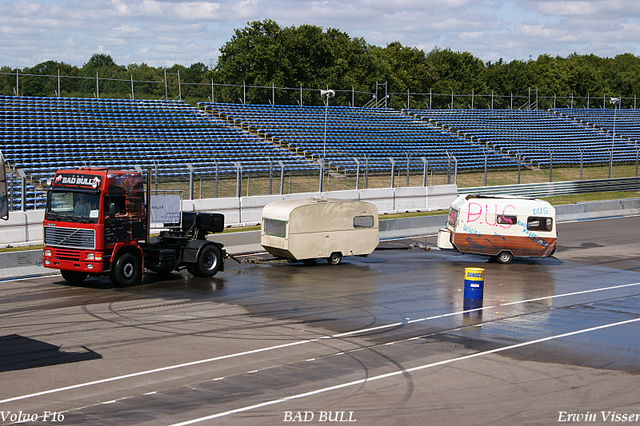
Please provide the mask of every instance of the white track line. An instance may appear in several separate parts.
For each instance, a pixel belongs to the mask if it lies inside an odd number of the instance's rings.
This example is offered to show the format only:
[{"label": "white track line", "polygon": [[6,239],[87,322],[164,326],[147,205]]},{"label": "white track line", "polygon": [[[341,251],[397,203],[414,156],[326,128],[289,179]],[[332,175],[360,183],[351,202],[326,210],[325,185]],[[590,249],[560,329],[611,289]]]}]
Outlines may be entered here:
[{"label": "white track line", "polygon": [[640,321],[640,317],[615,323],[598,326],[548,337],[543,338],[477,353],[406,369],[341,384],[283,398],[269,401],[203,417],[171,425],[169,426],[185,426],[238,413],[244,412],[293,400],[328,392],[348,387],[364,384],[364,383],[384,379],[433,367],[440,366],[456,362],[522,347],[557,339],[568,337],[580,334],[628,324]]},{"label": "white track line", "polygon": [[0,400],[0,404],[22,400],[55,393],[137,377],[208,363],[234,358],[311,343],[329,339],[336,339],[361,334],[365,334],[408,324],[433,320],[484,310],[495,309],[502,306],[509,306],[537,301],[571,296],[630,287],[639,286],[640,282],[627,284],[549,296],[479,308],[427,317],[362,329],[311,339],[302,340],[294,342],[247,351],[184,363],[107,378],[34,393]]}]

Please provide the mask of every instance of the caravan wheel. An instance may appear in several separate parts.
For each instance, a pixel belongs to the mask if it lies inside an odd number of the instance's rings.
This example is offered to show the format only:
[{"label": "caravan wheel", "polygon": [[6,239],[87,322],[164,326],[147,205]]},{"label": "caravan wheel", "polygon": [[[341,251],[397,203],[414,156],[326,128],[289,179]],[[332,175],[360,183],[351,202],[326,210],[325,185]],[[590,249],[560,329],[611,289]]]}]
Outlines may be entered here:
[{"label": "caravan wheel", "polygon": [[339,252],[333,252],[327,260],[330,265],[338,265],[341,263],[342,259],[342,254]]},{"label": "caravan wheel", "polygon": [[506,264],[510,263],[513,258],[513,254],[511,252],[507,251],[502,251],[496,256],[496,260],[500,263],[502,264]]}]

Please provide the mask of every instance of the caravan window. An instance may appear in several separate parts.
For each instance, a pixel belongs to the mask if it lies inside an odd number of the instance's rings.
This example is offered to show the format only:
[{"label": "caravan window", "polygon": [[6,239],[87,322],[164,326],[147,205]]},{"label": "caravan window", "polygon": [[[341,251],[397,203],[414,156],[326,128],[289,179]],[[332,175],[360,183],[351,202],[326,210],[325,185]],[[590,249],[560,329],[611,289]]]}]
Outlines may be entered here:
[{"label": "caravan window", "polygon": [[354,222],[354,228],[372,228],[374,225],[374,217],[370,215],[366,215],[368,216],[358,216],[354,217],[353,224]]},{"label": "caravan window", "polygon": [[270,235],[280,237],[286,237],[286,228],[287,222],[285,221],[270,219],[265,218],[263,227],[264,233]]},{"label": "caravan window", "polygon": [[515,225],[517,222],[517,216],[501,215],[497,215],[496,220],[497,224],[508,225]]},{"label": "caravan window", "polygon": [[458,215],[458,211],[454,209],[451,209],[449,213],[448,220],[448,225],[455,227]]},{"label": "caravan window", "polygon": [[548,217],[527,217],[527,229],[531,231],[551,231],[553,228],[553,219]]}]

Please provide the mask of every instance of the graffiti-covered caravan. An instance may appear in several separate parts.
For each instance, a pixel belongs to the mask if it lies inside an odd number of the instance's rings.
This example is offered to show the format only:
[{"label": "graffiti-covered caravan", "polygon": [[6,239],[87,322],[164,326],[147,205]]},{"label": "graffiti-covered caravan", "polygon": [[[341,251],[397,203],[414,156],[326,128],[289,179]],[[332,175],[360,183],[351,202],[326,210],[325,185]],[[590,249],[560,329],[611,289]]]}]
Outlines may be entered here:
[{"label": "graffiti-covered caravan", "polygon": [[453,249],[466,253],[494,256],[500,263],[509,263],[514,256],[545,257],[553,255],[556,249],[557,238],[554,207],[547,202],[532,198],[501,196],[460,195],[451,205],[446,228],[439,231],[437,246],[442,249]]}]

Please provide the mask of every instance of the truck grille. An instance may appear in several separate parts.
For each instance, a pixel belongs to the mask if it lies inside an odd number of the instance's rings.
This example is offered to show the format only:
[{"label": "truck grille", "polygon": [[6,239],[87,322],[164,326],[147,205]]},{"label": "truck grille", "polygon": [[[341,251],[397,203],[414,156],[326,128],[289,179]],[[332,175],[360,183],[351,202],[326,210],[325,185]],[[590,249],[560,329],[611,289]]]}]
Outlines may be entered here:
[{"label": "truck grille", "polygon": [[52,227],[44,227],[44,239],[45,245],[63,247],[83,249],[95,249],[95,230],[91,229],[72,228]]},{"label": "truck grille", "polygon": [[55,258],[59,260],[76,261],[80,261],[80,253],[83,253],[81,252],[76,250],[72,250],[56,249],[55,252]]}]

